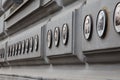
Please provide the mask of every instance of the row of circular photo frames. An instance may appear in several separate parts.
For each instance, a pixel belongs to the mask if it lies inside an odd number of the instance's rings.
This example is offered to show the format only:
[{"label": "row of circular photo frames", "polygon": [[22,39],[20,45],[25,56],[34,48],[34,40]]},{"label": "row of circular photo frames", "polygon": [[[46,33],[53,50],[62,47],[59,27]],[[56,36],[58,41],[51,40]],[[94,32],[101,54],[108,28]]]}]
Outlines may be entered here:
[{"label": "row of circular photo frames", "polygon": [[[63,24],[62,29],[62,41],[64,45],[66,45],[68,41],[69,33],[68,24],[64,23],[66,24]],[[54,43],[57,48],[59,46],[60,38],[60,28],[59,27],[55,27],[54,32]],[[51,48],[52,46],[52,40],[53,42],[52,37],[52,30],[50,30],[52,29],[48,30],[47,35],[47,44],[48,48]]]},{"label": "row of circular photo frames", "polygon": [[[107,15],[105,10],[100,10],[98,14],[97,18],[96,22],[97,20],[96,24],[96,28],[98,35],[100,38],[104,37],[104,35],[107,25]],[[83,27],[83,33],[86,40],[89,40],[91,36],[92,32],[92,17],[90,15],[86,15],[88,16],[85,16]],[[118,3],[115,8],[114,15],[114,25],[116,32],[120,32],[120,3]]]},{"label": "row of circular photo frames", "polygon": [[37,35],[33,36],[35,37],[31,37],[25,40],[17,42],[17,43],[10,45],[9,45],[7,53],[8,53],[8,57],[15,56],[27,53],[35,51],[38,51],[39,41],[39,36]]},{"label": "row of circular photo frames", "polygon": [[4,58],[5,56],[5,50],[6,49],[2,48],[0,50],[0,59]]}]

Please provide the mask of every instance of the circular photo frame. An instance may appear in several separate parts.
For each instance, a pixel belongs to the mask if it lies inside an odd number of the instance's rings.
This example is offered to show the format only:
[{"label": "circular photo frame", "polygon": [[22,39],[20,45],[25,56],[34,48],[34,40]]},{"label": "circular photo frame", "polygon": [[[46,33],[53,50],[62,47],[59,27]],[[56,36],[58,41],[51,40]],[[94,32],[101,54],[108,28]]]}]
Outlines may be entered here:
[{"label": "circular photo frame", "polygon": [[8,46],[7,51],[7,52],[8,55],[6,56],[10,57],[11,51],[11,46]]},{"label": "circular photo frame", "polygon": [[15,44],[13,44],[12,52],[12,56],[15,56]]},{"label": "circular photo frame", "polygon": [[51,48],[52,44],[52,30],[48,30],[47,35],[47,44],[48,48]]},{"label": "circular photo frame", "polygon": [[25,47],[26,49],[25,44],[25,40],[23,40],[22,43],[22,49],[21,53],[24,54],[25,52]]},{"label": "circular photo frame", "polygon": [[33,52],[34,44],[33,36],[32,38],[31,36],[29,40],[30,44],[30,52]]},{"label": "circular photo frame", "polygon": [[64,23],[66,24],[63,24],[62,29],[62,41],[64,45],[66,45],[68,41],[69,33],[69,31],[68,24]]},{"label": "circular photo frame", "polygon": [[22,41],[18,42],[18,54],[20,55],[22,51],[21,52],[22,48],[22,43],[21,42]]},{"label": "circular photo frame", "polygon": [[15,55],[18,55],[18,51],[19,45],[17,42],[15,45]]},{"label": "circular photo frame", "polygon": [[34,41],[33,46],[35,51],[38,51],[39,45],[39,37],[40,36],[36,35],[34,37],[33,43]]},{"label": "circular photo frame", "polygon": [[114,10],[114,15],[113,13],[114,22],[113,20],[114,24],[114,27],[116,32],[120,32],[120,1],[116,6]]},{"label": "circular photo frame", "polygon": [[25,49],[27,54],[29,51],[29,47],[30,43],[29,45],[29,39],[26,39],[25,43],[26,42],[25,46],[27,47]]},{"label": "circular photo frame", "polygon": [[105,10],[100,10],[97,17],[96,28],[98,35],[100,38],[103,37],[107,26],[107,16]]},{"label": "circular photo frame", "polygon": [[60,31],[59,27],[55,27],[54,32],[54,42],[56,47],[58,47],[60,39]]},{"label": "circular photo frame", "polygon": [[83,33],[86,40],[89,40],[91,36],[92,30],[92,19],[90,15],[86,15],[88,16],[85,16],[84,20],[83,29]]}]

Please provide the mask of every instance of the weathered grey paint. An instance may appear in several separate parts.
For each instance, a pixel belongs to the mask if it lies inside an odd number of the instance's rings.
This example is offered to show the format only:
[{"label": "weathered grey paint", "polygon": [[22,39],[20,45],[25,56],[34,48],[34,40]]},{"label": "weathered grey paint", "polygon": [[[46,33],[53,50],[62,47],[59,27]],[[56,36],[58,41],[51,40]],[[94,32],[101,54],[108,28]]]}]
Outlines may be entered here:
[{"label": "weathered grey paint", "polygon": [[[9,15],[9,6],[7,9],[0,18],[0,56],[1,58],[1,49],[5,49],[4,53],[5,57],[0,59],[0,80],[119,80],[120,78],[120,65],[119,60],[120,62],[119,45],[120,45],[119,40],[119,36],[120,36],[116,31],[115,33],[113,22],[113,17],[114,9],[119,0],[111,0],[107,1],[103,0],[52,0],[30,0],[17,9],[16,10],[13,14]],[[39,48],[37,52],[31,52],[16,56],[13,56],[8,58],[8,46],[15,44],[20,41],[22,41],[34,36],[34,35],[38,35],[39,37]],[[97,16],[99,12],[101,9],[105,9],[107,13],[107,27],[105,36],[102,38],[99,37],[96,30],[96,22]],[[93,23],[93,26],[91,38],[88,42],[85,38],[84,40],[83,30],[83,26],[84,18],[87,15],[91,15]],[[68,23],[69,32],[69,36],[67,45],[64,45],[62,41],[62,27],[64,23]],[[59,27],[60,29],[60,42],[58,47],[55,47],[54,40],[54,31],[55,27]],[[50,28],[52,31],[52,47],[49,49],[47,46],[47,42],[46,38],[47,36],[47,32]]]}]

